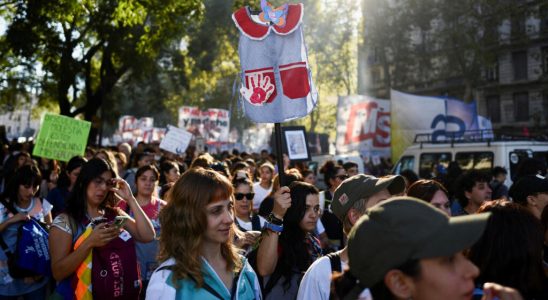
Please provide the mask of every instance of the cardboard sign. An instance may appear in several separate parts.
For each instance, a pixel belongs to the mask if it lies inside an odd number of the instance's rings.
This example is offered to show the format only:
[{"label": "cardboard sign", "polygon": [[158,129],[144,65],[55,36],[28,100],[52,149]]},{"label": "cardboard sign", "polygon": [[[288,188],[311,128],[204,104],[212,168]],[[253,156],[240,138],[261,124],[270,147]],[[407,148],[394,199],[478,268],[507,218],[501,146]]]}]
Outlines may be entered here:
[{"label": "cardboard sign", "polygon": [[84,121],[60,115],[46,114],[37,138],[35,148],[34,146],[33,155],[61,161],[67,161],[74,156],[78,155],[83,156],[85,152],[91,125],[89,121]]},{"label": "cardboard sign", "polygon": [[206,143],[229,142],[230,114],[228,110],[212,108],[205,110],[201,110],[197,107],[185,106],[181,106],[179,110],[178,124],[179,128],[184,128],[195,136],[204,138]]},{"label": "cardboard sign", "polygon": [[178,155],[185,152],[192,138],[192,134],[185,130],[171,125],[168,125],[167,131],[164,137],[159,146],[160,148]]}]

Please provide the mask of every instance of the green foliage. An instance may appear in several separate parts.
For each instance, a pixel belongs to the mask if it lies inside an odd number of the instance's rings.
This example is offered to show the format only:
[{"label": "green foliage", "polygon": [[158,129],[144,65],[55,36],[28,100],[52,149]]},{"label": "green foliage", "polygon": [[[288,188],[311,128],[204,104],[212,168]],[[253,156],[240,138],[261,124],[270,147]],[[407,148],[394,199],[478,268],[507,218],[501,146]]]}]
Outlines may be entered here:
[{"label": "green foliage", "polygon": [[[200,0],[135,1],[131,0],[116,1],[112,0],[66,0],[52,1],[30,0],[15,0],[0,8],[0,14],[7,16],[8,28],[2,44],[11,54],[9,59],[13,62],[21,61],[31,65],[30,70],[23,76],[39,83],[38,93],[42,95],[47,94],[43,99],[54,99],[58,102],[61,114],[72,116],[83,113],[85,118],[91,120],[105,101],[113,99],[109,96],[122,78],[142,79],[150,76],[150,72],[157,70],[157,61],[162,55],[162,51],[177,42],[187,34],[187,28],[199,19],[203,8]],[[11,69],[18,70],[20,65],[12,63]]]},{"label": "green foliage", "polygon": [[[0,8],[0,14],[7,20],[8,30],[0,39],[0,103],[5,103],[12,94],[38,93],[38,104],[51,108],[51,103],[57,103],[60,113],[71,116],[81,114],[88,120],[99,116],[107,127],[105,133],[113,132],[121,115],[128,114],[154,117],[156,126],[176,123],[177,108],[182,105],[195,105],[203,108],[214,107],[230,109],[232,113],[231,125],[243,131],[251,123],[243,115],[232,87],[240,71],[237,49],[239,34],[231,18],[232,12],[245,4],[260,9],[259,0],[161,0],[62,0],[54,1],[32,0],[12,0]],[[305,34],[314,81],[323,100],[327,95],[343,95],[356,93],[356,53],[358,16],[356,0],[321,1],[305,0]],[[322,101],[312,115],[294,122],[304,124],[312,131],[335,133],[336,106]],[[287,1],[269,1],[278,6]]]}]

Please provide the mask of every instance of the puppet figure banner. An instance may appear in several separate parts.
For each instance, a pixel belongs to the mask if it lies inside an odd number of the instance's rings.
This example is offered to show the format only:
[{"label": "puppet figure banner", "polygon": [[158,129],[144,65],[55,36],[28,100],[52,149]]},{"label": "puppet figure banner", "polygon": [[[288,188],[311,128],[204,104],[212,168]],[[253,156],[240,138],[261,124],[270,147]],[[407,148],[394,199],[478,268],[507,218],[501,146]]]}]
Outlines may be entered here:
[{"label": "puppet figure banner", "polygon": [[233,20],[240,33],[239,46],[239,53],[241,68],[241,73],[240,99],[243,104],[243,109],[246,116],[256,123],[278,123],[303,117],[310,113],[317,103],[318,94],[312,80],[303,33],[303,4],[286,4],[276,8],[265,1],[261,1],[263,11],[258,14],[248,7],[242,7],[232,15]]}]

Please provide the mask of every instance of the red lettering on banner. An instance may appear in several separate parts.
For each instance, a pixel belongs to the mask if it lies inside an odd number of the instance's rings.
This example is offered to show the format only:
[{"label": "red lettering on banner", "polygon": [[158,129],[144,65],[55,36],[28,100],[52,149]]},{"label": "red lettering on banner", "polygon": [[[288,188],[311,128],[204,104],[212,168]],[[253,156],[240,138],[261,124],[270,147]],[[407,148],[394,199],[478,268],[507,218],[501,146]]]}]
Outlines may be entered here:
[{"label": "red lettering on banner", "polygon": [[345,135],[345,144],[358,143],[371,138],[373,147],[390,147],[390,112],[386,112],[381,110],[376,102],[365,102],[352,105]]},{"label": "red lettering on banner", "polygon": [[355,104],[351,107],[350,112],[349,120],[347,125],[347,129],[345,137],[345,144],[355,143],[363,140],[370,139],[374,138],[376,127],[375,123],[376,119],[376,113],[378,109],[377,103],[373,102],[367,102]]},{"label": "red lettering on banner", "polygon": [[376,131],[376,135],[373,141],[373,147],[390,147],[390,129],[391,131],[390,122],[390,112],[379,111],[377,114]]}]

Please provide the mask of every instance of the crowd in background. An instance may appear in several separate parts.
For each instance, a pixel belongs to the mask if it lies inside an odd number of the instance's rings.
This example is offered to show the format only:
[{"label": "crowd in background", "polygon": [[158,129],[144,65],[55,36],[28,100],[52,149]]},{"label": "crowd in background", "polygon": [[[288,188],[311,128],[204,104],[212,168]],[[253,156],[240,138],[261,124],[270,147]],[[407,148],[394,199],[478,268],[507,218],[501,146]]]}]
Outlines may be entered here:
[{"label": "crowd in background", "polygon": [[[223,152],[217,155],[198,153],[191,146],[183,156],[162,151],[157,144],[123,144],[108,148],[87,148],[85,154],[63,162],[32,156],[32,144],[13,143],[5,146],[1,154],[0,209],[0,234],[11,248],[17,241],[17,226],[32,217],[49,225],[52,277],[12,278],[7,266],[8,256],[0,250],[0,299],[43,299],[47,296],[79,293],[99,296],[97,289],[76,289],[73,282],[86,281],[75,274],[90,260],[89,252],[114,244],[123,237],[121,231],[129,233],[140,284],[134,293],[127,294],[125,299],[168,299],[180,295],[184,298],[267,299],[342,299],[346,296],[363,299],[492,299],[548,299],[548,184],[546,163],[533,159],[524,159],[512,179],[512,187],[505,186],[507,171],[501,165],[489,170],[461,170],[455,162],[444,168],[433,168],[430,178],[420,178],[411,170],[403,170],[400,175],[389,175],[390,161],[384,159],[379,167],[364,163],[365,174],[359,174],[357,163],[328,160],[317,170],[308,168],[307,163],[293,163],[284,155],[283,186],[279,185],[281,170],[273,153]],[[121,227],[111,226],[120,216],[128,219]]]}]

